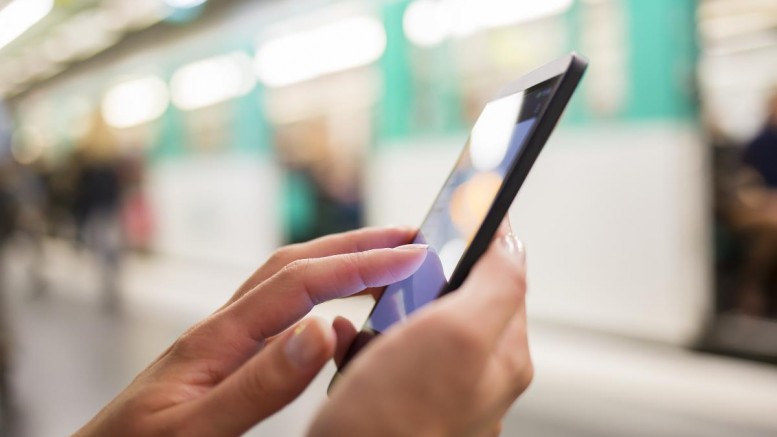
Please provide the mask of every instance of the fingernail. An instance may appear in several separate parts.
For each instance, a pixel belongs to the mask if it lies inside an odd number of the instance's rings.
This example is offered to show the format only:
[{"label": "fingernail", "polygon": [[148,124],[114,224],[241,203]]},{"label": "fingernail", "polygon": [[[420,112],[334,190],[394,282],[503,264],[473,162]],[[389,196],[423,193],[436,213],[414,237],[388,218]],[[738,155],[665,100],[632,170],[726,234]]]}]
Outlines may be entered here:
[{"label": "fingernail", "polygon": [[524,267],[526,263],[525,247],[522,241],[517,238],[514,234],[509,234],[500,238],[501,243],[513,256],[515,260],[520,266]]},{"label": "fingernail", "polygon": [[297,326],[293,333],[284,346],[284,351],[288,360],[295,366],[299,368],[305,368],[310,366],[316,362],[316,358],[320,355],[322,347],[319,337],[310,326],[313,323],[317,323],[313,319]]},{"label": "fingernail", "polygon": [[394,248],[394,250],[399,250],[404,251],[415,252],[415,253],[428,250],[428,244],[409,244],[400,246]]}]

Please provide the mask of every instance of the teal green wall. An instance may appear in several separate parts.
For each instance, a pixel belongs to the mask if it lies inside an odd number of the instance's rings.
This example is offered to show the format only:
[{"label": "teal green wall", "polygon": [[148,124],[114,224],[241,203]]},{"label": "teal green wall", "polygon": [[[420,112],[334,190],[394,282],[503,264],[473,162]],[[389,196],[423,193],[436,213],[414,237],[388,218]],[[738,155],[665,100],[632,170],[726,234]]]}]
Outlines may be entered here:
[{"label": "teal green wall", "polygon": [[696,0],[627,0],[629,42],[629,95],[625,116],[631,119],[684,118],[692,116],[696,113],[696,106],[694,101],[693,82],[697,53],[695,14]]},{"label": "teal green wall", "polygon": [[411,117],[414,91],[410,60],[409,45],[403,30],[403,15],[410,0],[401,0],[384,4],[382,13],[387,39],[387,43],[385,52],[379,63],[383,84],[382,96],[376,114],[377,136],[384,141],[390,141],[408,136],[411,132]]}]

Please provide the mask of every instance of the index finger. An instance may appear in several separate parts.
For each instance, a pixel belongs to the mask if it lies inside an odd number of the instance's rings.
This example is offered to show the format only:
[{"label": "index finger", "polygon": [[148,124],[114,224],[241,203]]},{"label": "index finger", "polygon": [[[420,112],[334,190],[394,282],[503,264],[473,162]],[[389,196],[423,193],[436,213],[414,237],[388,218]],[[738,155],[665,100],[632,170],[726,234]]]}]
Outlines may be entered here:
[{"label": "index finger", "polygon": [[339,254],[359,252],[373,249],[395,247],[410,242],[417,231],[414,227],[400,226],[391,227],[369,227],[337,234],[328,235],[307,242],[290,245],[277,250],[269,260],[252,274],[239,288],[228,302],[222,308],[230,305],[252,289],[268,279],[290,263],[300,259],[325,257]]},{"label": "index finger", "polygon": [[407,245],[391,249],[387,248],[296,261],[284,268],[216,316],[222,320],[236,323],[243,327],[252,338],[259,341],[277,334],[307,314],[313,306],[325,301],[354,294],[367,288],[387,285],[407,278],[418,269],[426,257],[427,249],[425,245]]}]

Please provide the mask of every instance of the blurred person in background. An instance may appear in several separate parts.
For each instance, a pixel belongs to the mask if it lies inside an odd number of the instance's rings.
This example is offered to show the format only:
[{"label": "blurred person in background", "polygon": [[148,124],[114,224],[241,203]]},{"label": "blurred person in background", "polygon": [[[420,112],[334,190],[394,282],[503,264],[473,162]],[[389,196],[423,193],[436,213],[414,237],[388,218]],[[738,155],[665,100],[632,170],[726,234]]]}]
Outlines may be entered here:
[{"label": "blurred person in background", "polygon": [[15,199],[10,189],[10,165],[0,157],[0,433],[5,429],[9,416],[10,390],[8,378],[8,367],[10,363],[9,349],[10,335],[6,321],[5,313],[6,309],[5,304],[6,299],[5,290],[7,278],[5,271],[5,252],[7,243],[15,229],[16,211]]},{"label": "blurred person in background", "polygon": [[744,155],[744,162],[750,167],[757,172],[766,188],[770,190],[773,197],[777,194],[777,87],[769,100],[768,114],[766,122],[764,126],[757,136],[747,145]]},{"label": "blurred person in background", "polygon": [[120,171],[120,158],[118,145],[109,127],[105,122],[100,113],[96,112],[93,116],[89,130],[78,143],[73,162],[74,168],[73,216],[76,228],[76,240],[84,245],[95,254],[101,277],[101,284],[105,308],[112,311],[118,309],[120,303],[119,276],[122,247],[122,235],[120,211],[122,194]]},{"label": "blurred person in background", "polygon": [[5,254],[6,244],[15,229],[16,215],[16,202],[12,191],[11,176],[11,156],[10,152],[11,138],[11,125],[6,109],[0,101],[0,432],[4,432],[9,427],[10,413],[10,387],[8,379],[10,360],[9,351],[10,335],[5,316],[5,291],[7,276],[4,271],[5,265]]},{"label": "blurred person in background", "polygon": [[308,196],[300,201],[308,203],[309,211],[298,213],[288,218],[287,242],[294,243],[303,242],[320,236],[359,228],[363,223],[362,213],[363,205],[360,189],[361,181],[360,153],[345,147],[338,147],[331,139],[331,133],[324,118],[295,124],[276,130],[275,135],[276,152],[282,165],[286,172],[287,183],[297,189],[296,195],[300,197],[300,190]]},{"label": "blurred person in background", "polygon": [[146,163],[139,146],[134,153],[128,154],[122,161],[120,179],[120,184],[122,188],[122,203],[121,212],[124,241],[125,248],[142,253],[148,253],[151,249],[151,244],[155,230],[154,213],[143,187],[146,170]]},{"label": "blurred person in background", "polygon": [[[245,282],[224,306],[186,332],[76,435],[81,436],[141,436],[152,435],[239,436],[295,400],[331,358],[341,361],[357,332],[348,320],[338,317],[331,326],[316,317],[300,321],[318,303],[347,296],[406,279],[421,266],[427,255],[427,245],[408,244],[417,231],[409,227],[365,228],[281,248]],[[527,388],[534,374],[526,337],[525,296],[525,256],[522,244],[504,227],[460,289],[422,308],[378,338],[352,362],[330,392],[330,397],[314,419],[309,436],[453,435],[491,436],[499,434],[502,418],[517,397]]]},{"label": "blurred person in background", "polygon": [[48,203],[48,193],[44,178],[44,171],[43,163],[39,161],[25,165],[14,165],[14,181],[12,189],[17,201],[15,242],[21,243],[14,247],[21,247],[27,255],[26,269],[27,275],[27,288],[31,297],[39,297],[45,294],[47,285],[45,279],[44,271],[45,260],[44,239],[46,234],[47,222],[46,214]]},{"label": "blurred person in background", "polygon": [[[13,192],[13,165],[11,153],[11,145],[12,133],[10,121],[6,109],[0,101],[0,270],[3,266],[3,259],[2,254],[5,244],[15,230],[17,213],[16,197]],[[0,298],[2,295],[2,288],[5,284],[4,283],[5,276],[0,271]]]},{"label": "blurred person in background", "polygon": [[[4,249],[6,244],[14,232],[16,227],[18,205],[13,191],[12,172],[11,163],[0,160],[0,252]],[[0,292],[5,282],[0,280]],[[5,279],[4,275],[0,274],[0,278]]]},{"label": "blurred person in background", "polygon": [[743,156],[744,169],[735,177],[735,199],[733,199],[731,215],[736,229],[742,236],[745,243],[739,286],[736,296],[736,308],[744,313],[757,316],[777,315],[777,91],[770,98],[766,123],[760,132],[745,148]]},{"label": "blurred person in background", "polygon": [[80,166],[75,157],[71,155],[59,162],[54,163],[46,168],[43,174],[43,179],[47,190],[48,202],[46,209],[47,231],[50,235],[71,240],[76,239],[75,218],[76,183]]}]

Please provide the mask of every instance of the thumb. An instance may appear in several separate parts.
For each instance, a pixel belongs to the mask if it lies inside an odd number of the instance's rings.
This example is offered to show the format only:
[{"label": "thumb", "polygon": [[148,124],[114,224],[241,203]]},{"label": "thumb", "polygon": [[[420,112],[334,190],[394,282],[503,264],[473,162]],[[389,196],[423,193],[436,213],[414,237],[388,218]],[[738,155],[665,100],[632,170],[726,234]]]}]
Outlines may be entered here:
[{"label": "thumb", "polygon": [[303,321],[283,334],[280,339],[271,342],[261,351],[194,405],[195,411],[191,412],[190,424],[195,434],[214,435],[238,435],[247,431],[256,424],[284,407],[300,395],[324,365],[334,354],[336,340],[334,331],[323,319],[312,317]]}]

